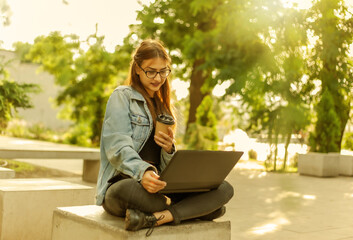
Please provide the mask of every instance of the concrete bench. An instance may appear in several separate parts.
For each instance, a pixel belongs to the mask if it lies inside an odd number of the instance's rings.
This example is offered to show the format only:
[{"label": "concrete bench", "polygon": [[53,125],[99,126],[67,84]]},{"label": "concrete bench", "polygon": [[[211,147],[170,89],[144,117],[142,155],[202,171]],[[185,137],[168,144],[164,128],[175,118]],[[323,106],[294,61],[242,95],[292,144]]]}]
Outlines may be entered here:
[{"label": "concrete bench", "polygon": [[15,177],[15,172],[14,170],[1,167],[0,168],[0,179],[4,179],[13,178]]},{"label": "concrete bench", "polygon": [[306,154],[299,154],[298,163],[298,172],[303,175],[308,175],[322,177],[335,177],[339,175],[353,176],[353,156],[349,155],[344,155],[337,153],[313,153],[311,152]]},{"label": "concrete bench", "polygon": [[2,179],[0,182],[0,240],[47,240],[51,238],[52,220],[53,211],[58,207],[66,206],[94,204],[94,197],[95,191],[92,187],[61,181],[50,179]]},{"label": "concrete bench", "polygon": [[82,179],[87,182],[96,183],[98,175],[99,167],[100,153],[99,149],[87,148],[79,148],[57,149],[42,149],[8,148],[0,148],[0,158],[7,159],[61,159],[83,159],[83,168]]},{"label": "concrete bench", "polygon": [[[70,207],[61,207],[55,210],[53,216],[53,221],[52,240],[70,240],[75,239],[96,240],[100,239],[109,240],[130,240],[145,239],[145,236],[147,229],[144,229],[134,232],[124,230],[124,220],[125,219],[113,216],[105,212],[103,208],[99,206],[90,205],[86,206]],[[190,221],[179,225],[166,225],[155,228],[152,234],[148,239],[155,240],[159,239],[168,240],[189,240],[208,239],[213,240],[218,239],[227,240],[231,240],[230,221],[222,222],[218,222],[214,221],[210,222],[202,221]]]},{"label": "concrete bench", "polygon": [[340,155],[339,158],[339,174],[342,175],[349,176],[353,176],[353,156],[349,155]]},{"label": "concrete bench", "polygon": [[339,175],[339,159],[338,154],[332,154],[312,152],[310,152],[306,154],[299,154],[298,161],[298,172],[302,175],[308,175],[320,177],[335,177]]}]

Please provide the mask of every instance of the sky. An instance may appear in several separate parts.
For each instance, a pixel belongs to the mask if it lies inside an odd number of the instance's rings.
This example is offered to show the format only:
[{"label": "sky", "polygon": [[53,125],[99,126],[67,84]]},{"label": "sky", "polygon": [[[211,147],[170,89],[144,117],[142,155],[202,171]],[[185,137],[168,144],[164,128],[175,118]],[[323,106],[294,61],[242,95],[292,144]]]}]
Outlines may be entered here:
[{"label": "sky", "polygon": [[[33,40],[40,35],[47,35],[53,31],[59,31],[63,34],[69,34],[74,33],[78,35],[83,39],[95,32],[95,26],[98,22],[98,34],[105,36],[105,45],[107,49],[112,51],[117,44],[121,44],[123,39],[128,33],[130,24],[136,23],[136,11],[142,9],[136,0],[64,0],[69,3],[64,5],[63,0],[6,0],[11,9],[10,26],[4,26],[0,25],[0,39],[3,43],[0,46],[2,48],[11,50],[13,43],[17,41],[33,43]],[[145,4],[149,3],[149,0],[140,1]]]}]

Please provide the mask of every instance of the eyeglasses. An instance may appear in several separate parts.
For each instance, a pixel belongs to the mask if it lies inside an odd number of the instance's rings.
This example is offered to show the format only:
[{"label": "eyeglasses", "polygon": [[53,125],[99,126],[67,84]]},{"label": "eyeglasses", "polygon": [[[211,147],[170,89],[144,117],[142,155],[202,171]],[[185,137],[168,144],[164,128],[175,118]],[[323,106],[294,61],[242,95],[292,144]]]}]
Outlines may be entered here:
[{"label": "eyeglasses", "polygon": [[142,68],[139,64],[137,64],[142,71],[144,72],[147,77],[147,78],[154,79],[157,75],[158,74],[159,74],[161,78],[165,78],[168,77],[171,72],[171,70],[169,69],[167,69],[159,71],[151,70],[147,70],[147,71]]}]

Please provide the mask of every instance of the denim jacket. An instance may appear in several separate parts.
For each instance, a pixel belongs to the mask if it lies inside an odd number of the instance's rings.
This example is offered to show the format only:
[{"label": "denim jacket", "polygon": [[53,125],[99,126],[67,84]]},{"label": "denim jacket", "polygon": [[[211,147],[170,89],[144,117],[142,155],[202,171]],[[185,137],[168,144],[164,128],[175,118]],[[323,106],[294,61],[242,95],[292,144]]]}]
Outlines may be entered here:
[{"label": "denim jacket", "polygon": [[[144,97],[130,86],[120,86],[114,90],[108,101],[102,131],[100,149],[101,158],[97,186],[96,205],[102,205],[106,191],[109,185],[108,180],[120,172],[133,178],[140,182],[145,171],[149,168],[154,167],[140,158],[139,154],[152,131],[153,127],[153,120]],[[160,169],[163,170],[169,162],[175,151],[169,155],[162,147],[160,162]]]}]

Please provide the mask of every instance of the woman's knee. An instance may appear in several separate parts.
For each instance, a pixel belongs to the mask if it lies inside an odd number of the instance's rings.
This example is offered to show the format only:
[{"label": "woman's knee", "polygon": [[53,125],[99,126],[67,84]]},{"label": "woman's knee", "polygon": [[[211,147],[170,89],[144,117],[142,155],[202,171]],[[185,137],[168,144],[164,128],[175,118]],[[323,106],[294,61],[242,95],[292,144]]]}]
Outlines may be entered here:
[{"label": "woman's knee", "polygon": [[136,180],[132,179],[124,179],[115,183],[111,186],[108,189],[106,193],[106,197],[118,199],[123,199],[130,195],[130,192],[134,189],[139,187],[139,183]]},{"label": "woman's knee", "polygon": [[234,195],[234,189],[232,185],[226,181],[223,181],[219,188],[219,190],[221,190],[225,199],[224,198],[225,202],[226,204]]}]

